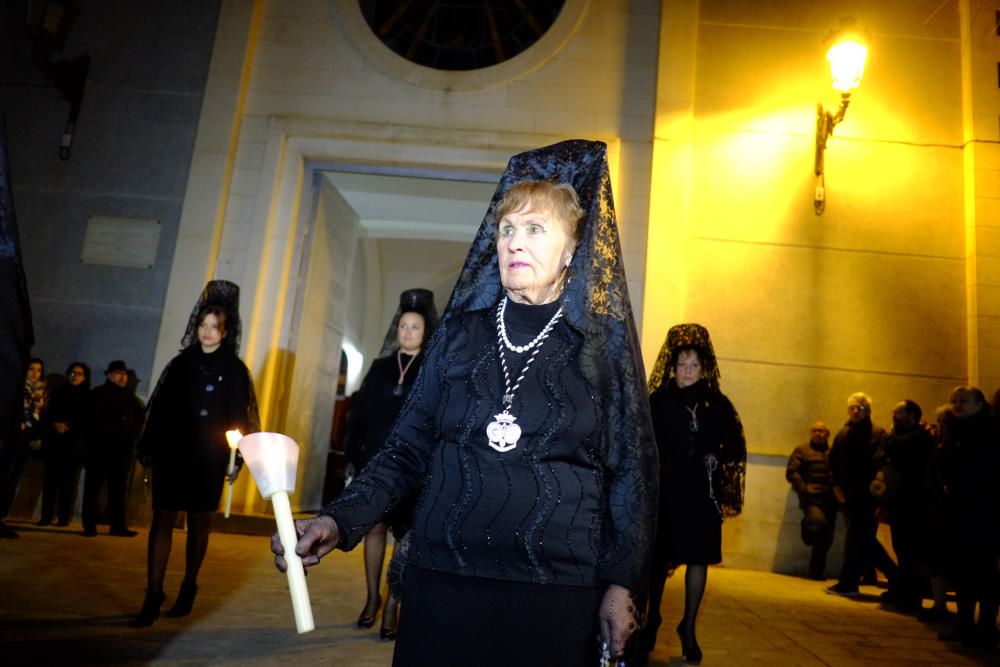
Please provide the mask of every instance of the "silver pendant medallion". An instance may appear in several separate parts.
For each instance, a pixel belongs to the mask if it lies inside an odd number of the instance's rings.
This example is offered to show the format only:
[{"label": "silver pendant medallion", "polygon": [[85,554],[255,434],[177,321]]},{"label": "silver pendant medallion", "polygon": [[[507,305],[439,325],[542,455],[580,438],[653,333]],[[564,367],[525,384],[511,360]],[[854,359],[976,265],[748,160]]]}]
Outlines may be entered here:
[{"label": "silver pendant medallion", "polygon": [[516,446],[517,442],[521,435],[521,430],[520,426],[513,423],[517,419],[506,410],[494,416],[494,421],[487,425],[486,431],[489,441],[489,445],[497,451],[502,453],[512,451]]},{"label": "silver pendant medallion", "polygon": [[392,393],[393,395],[399,397],[397,396],[402,396],[403,392],[403,388],[402,384],[398,384],[393,388]]}]

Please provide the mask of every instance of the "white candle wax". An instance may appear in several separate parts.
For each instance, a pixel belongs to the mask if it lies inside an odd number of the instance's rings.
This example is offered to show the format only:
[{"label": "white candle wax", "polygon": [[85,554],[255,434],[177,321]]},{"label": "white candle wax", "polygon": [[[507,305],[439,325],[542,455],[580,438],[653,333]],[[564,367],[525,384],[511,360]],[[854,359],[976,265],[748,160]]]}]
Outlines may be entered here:
[{"label": "white candle wax", "polygon": [[311,631],[315,628],[304,571],[301,559],[294,551],[298,540],[294,525],[287,492],[279,491],[270,496],[278,528],[279,537],[284,549],[284,555],[287,565],[287,576],[297,631],[301,634]]},{"label": "white candle wax", "polygon": [[227,495],[224,515],[225,519],[230,517],[233,488],[232,476],[235,470],[235,460],[238,443],[242,436],[239,430],[226,431],[226,436],[230,449],[230,454],[227,472],[229,478],[227,488]]}]

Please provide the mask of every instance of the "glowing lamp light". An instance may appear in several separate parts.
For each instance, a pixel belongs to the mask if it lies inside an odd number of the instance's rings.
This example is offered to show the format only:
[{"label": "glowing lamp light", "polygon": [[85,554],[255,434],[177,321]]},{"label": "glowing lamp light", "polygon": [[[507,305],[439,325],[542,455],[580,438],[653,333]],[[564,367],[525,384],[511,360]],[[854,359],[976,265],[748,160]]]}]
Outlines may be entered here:
[{"label": "glowing lamp light", "polygon": [[297,631],[301,634],[315,629],[302,561],[295,553],[295,547],[298,540],[292,517],[288,494],[294,491],[299,448],[294,440],[282,434],[265,432],[248,435],[239,440],[239,449],[263,497],[271,500],[278,528],[279,538],[284,548],[288,581]]},{"label": "glowing lamp light", "polygon": [[833,88],[841,92],[841,102],[836,114],[826,110],[821,103],[817,105],[814,169],[816,180],[814,207],[816,215],[821,215],[825,209],[825,190],[824,157],[828,139],[832,136],[834,128],[844,119],[850,100],[851,91],[860,84],[867,54],[867,48],[856,33],[842,33],[826,53],[831,70]]},{"label": "glowing lamp light", "polygon": [[833,88],[843,93],[848,93],[859,85],[862,78],[868,48],[854,38],[847,38],[832,46],[827,53],[827,59],[830,65],[833,82]]}]

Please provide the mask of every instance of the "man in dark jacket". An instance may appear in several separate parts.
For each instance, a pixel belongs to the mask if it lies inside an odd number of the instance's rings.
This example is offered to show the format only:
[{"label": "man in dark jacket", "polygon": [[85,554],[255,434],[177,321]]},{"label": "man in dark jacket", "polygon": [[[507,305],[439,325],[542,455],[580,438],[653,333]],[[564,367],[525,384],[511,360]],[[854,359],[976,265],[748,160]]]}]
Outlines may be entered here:
[{"label": "man in dark jacket", "polygon": [[906,611],[920,611],[925,591],[929,590],[929,580],[920,573],[925,560],[926,529],[929,520],[926,487],[929,460],[934,443],[929,433],[921,423],[922,411],[919,405],[910,399],[895,405],[893,412],[893,429],[876,455],[876,479],[870,487],[879,502],[879,511],[891,527],[892,543],[899,565],[899,584],[892,600],[899,609]]},{"label": "man in dark jacket", "polygon": [[869,488],[875,476],[874,456],[886,437],[885,431],[871,422],[871,400],[866,394],[859,392],[848,397],[848,420],[835,437],[829,458],[834,485],[834,493],[844,512],[847,530],[843,565],[838,583],[826,589],[830,593],[848,596],[857,596],[861,577],[865,570],[872,566],[883,572],[890,581],[890,589],[894,588],[897,567],[877,539],[878,522],[876,516],[877,503]]},{"label": "man in dark jacket", "polygon": [[128,477],[132,467],[135,444],[142,426],[144,415],[143,403],[128,389],[128,368],[123,360],[111,361],[105,372],[106,382],[92,391],[91,397],[92,407],[86,464],[86,473],[82,514],[84,536],[91,537],[97,534],[96,526],[99,514],[99,495],[107,480],[107,516],[110,526],[109,535],[131,537],[137,533],[128,529],[126,522],[126,498]]},{"label": "man in dark jacket", "polygon": [[810,440],[807,444],[796,447],[789,459],[786,470],[786,477],[799,499],[799,505],[804,515],[801,524],[803,542],[812,548],[809,569],[809,578],[823,581],[827,554],[832,543],[837,511],[837,504],[833,491],[833,484],[829,461],[829,429],[824,422],[814,422],[810,428]]}]

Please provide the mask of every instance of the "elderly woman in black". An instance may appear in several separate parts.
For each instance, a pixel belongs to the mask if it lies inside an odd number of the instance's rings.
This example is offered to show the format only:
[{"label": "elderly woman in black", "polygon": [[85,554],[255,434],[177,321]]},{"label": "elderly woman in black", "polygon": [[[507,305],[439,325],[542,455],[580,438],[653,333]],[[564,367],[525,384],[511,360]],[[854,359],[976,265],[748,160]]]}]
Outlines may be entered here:
[{"label": "elderly woman in black", "polygon": [[[413,493],[418,493],[402,590],[406,612],[400,620],[394,665],[594,665],[604,639],[606,661],[622,653],[644,595],[656,502],[656,462],[640,355],[621,261],[604,143],[572,141],[512,157],[473,245],[441,324],[425,351],[426,358],[388,443],[339,499],[324,508],[318,517],[297,522],[300,538],[296,551],[310,567],[333,548],[352,549],[369,529]],[[271,540],[279,570],[286,567],[277,535]]]},{"label": "elderly woman in black", "polygon": [[240,467],[228,475],[229,448],[224,432],[237,428],[245,434],[259,430],[256,400],[249,371],[238,356],[241,330],[238,286],[225,280],[209,281],[192,313],[182,341],[183,350],[166,366],[148,403],[146,424],[138,446],[141,462],[151,472],[153,483],[153,517],[149,535],[147,563],[147,590],[143,605],[132,625],[141,627],[153,624],[165,599],[163,587],[178,512],[186,512],[187,520],[185,573],[178,596],[167,614],[174,617],[185,616],[191,611],[197,591],[197,577],[207,550],[212,516],[219,505],[224,481],[237,475]]},{"label": "elderly woman in black", "polygon": [[[437,314],[431,291],[424,289],[410,289],[403,292],[380,355],[373,362],[360,388],[352,398],[345,447],[348,462],[356,475],[384,445],[398,417],[406,396],[414,384],[423,358],[421,351],[436,324]],[[375,525],[364,538],[364,556],[367,591],[366,603],[357,621],[359,627],[372,627],[381,603],[380,586],[389,520]],[[384,608],[380,633],[383,638],[391,639],[395,636],[398,601],[391,592]],[[393,532],[398,535],[402,528],[397,525]]]},{"label": "elderly woman in black", "polygon": [[746,447],[741,422],[733,405],[719,389],[719,370],[708,330],[697,324],[681,324],[671,328],[649,381],[651,411],[660,460],[660,500],[658,526],[653,560],[648,621],[640,634],[639,649],[652,652],[661,618],[659,608],[666,579],[677,565],[685,564],[685,614],[676,629],[688,663],[700,663],[702,655],[695,633],[696,618],[706,585],[708,565],[721,562],[721,528],[723,519],[738,515],[742,509],[746,460]]}]

